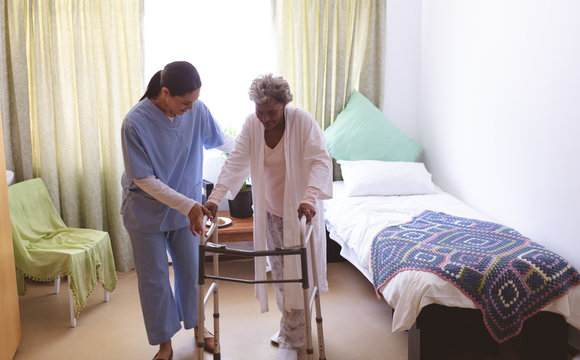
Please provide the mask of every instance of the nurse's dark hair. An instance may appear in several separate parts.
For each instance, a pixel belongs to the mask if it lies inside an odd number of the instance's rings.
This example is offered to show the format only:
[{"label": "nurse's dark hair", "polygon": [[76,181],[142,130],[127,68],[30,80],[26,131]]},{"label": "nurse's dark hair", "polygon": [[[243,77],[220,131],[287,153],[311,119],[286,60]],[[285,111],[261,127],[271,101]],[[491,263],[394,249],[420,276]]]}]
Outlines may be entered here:
[{"label": "nurse's dark hair", "polygon": [[161,70],[154,74],[149,83],[145,93],[140,100],[147,98],[154,98],[158,96],[164,86],[169,90],[171,96],[182,96],[192,92],[200,88],[202,84],[198,71],[193,65],[185,61],[178,61],[167,64],[162,71]]},{"label": "nurse's dark hair", "polygon": [[257,104],[261,104],[265,103],[271,99],[284,104],[288,104],[292,101],[293,97],[289,84],[282,76],[275,76],[270,73],[258,76],[257,78],[253,80],[249,90],[249,94],[250,100],[254,101]]}]

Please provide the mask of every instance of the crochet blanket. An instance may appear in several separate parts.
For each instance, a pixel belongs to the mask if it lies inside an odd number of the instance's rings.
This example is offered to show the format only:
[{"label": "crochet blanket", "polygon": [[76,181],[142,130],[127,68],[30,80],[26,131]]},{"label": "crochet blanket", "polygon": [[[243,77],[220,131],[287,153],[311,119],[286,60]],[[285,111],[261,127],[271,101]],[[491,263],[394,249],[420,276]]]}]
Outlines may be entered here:
[{"label": "crochet blanket", "polygon": [[580,283],[580,274],[562,257],[523,236],[515,230],[499,224],[454,216],[427,210],[407,223],[385,228],[374,238],[371,251],[371,268],[376,292],[397,273],[406,270],[418,270],[431,272],[452,283],[474,302],[482,310],[484,323],[492,337],[498,342],[502,342],[516,335],[521,331],[524,320],[534,315],[550,302],[566,294],[570,288]]}]

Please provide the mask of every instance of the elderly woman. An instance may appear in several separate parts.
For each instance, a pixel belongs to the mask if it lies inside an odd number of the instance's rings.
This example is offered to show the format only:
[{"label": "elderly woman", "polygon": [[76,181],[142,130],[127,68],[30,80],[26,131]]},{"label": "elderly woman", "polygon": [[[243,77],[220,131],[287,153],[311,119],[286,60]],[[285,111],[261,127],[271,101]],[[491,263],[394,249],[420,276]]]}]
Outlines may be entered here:
[{"label": "elderly woman", "polygon": [[[312,222],[318,275],[318,284],[321,292],[327,291],[326,270],[326,248],[324,222],[321,200],[330,198],[332,194],[332,174],[331,163],[321,129],[307,111],[291,105],[292,95],[289,85],[284,78],[268,74],[257,78],[252,82],[249,93],[250,99],[255,102],[255,113],[250,114],[246,119],[241,132],[236,139],[235,149],[228,158],[218,178],[216,186],[205,205],[214,216],[223,197],[233,198],[249,175],[251,175],[254,210],[254,250],[262,250],[299,245],[299,217],[305,216],[308,222]],[[279,358],[296,358],[298,349],[305,345],[304,316],[300,284],[286,284],[275,285],[277,302],[282,315],[279,335],[272,340],[279,343]],[[299,259],[295,256],[283,258],[278,256],[269,258],[274,279],[295,278],[299,273]],[[268,311],[267,294],[264,283],[256,286],[256,295],[260,301],[262,312]],[[256,280],[266,279],[266,265],[264,257],[257,257],[255,263]]]}]

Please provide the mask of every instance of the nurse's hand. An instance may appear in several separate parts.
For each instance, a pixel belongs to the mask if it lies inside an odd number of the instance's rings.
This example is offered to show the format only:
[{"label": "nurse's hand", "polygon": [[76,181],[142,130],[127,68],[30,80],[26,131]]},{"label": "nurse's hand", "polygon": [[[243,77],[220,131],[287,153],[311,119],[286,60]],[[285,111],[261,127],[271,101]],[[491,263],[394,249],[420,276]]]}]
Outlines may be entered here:
[{"label": "nurse's hand", "polygon": [[189,212],[188,217],[190,221],[190,229],[193,234],[201,235],[204,230],[203,218],[205,214],[208,218],[212,218],[211,212],[200,204],[196,203]]}]

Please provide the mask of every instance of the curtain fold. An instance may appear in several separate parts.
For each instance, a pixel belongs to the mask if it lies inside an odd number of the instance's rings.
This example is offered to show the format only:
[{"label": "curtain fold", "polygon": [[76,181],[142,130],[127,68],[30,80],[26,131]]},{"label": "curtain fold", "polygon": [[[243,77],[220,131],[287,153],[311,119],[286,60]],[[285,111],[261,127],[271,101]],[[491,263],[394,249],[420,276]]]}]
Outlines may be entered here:
[{"label": "curtain fold", "polygon": [[353,89],[360,91],[380,109],[383,97],[385,35],[386,0],[298,0],[294,1],[272,0],[276,35],[279,71],[287,80],[293,89],[295,104],[308,110],[315,118],[323,129],[331,125],[339,112],[343,109]]},{"label": "curtain fold", "polygon": [[120,216],[121,196],[120,178],[123,171],[120,130],[124,115],[140,97],[143,87],[142,31],[143,0],[101,0],[97,1],[65,0],[3,0],[2,24],[6,34],[0,44],[4,51],[0,70],[3,122],[7,156],[7,166],[14,169],[19,181],[35,177],[42,177],[55,204],[67,226],[92,228],[108,231],[111,237],[117,270],[126,271],[133,268],[131,245]]}]

